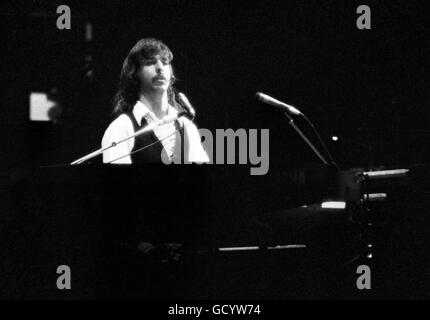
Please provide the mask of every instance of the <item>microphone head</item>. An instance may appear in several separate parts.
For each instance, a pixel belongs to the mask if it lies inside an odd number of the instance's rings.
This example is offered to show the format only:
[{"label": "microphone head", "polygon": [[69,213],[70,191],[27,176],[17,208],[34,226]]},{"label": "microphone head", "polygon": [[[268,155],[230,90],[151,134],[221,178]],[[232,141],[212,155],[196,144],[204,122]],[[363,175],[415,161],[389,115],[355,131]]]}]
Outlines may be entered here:
[{"label": "microphone head", "polygon": [[297,115],[302,115],[302,114],[299,110],[294,107],[280,101],[268,95],[264,94],[260,92],[257,92],[256,95],[257,99],[262,102],[273,106],[281,110],[290,112],[291,113]]},{"label": "microphone head", "polygon": [[262,94],[264,93],[258,92],[255,94],[256,98],[260,101],[263,101],[264,100],[264,96],[266,95]]},{"label": "microphone head", "polygon": [[178,92],[177,96],[182,108],[188,113],[188,115],[192,117],[193,119],[195,116],[195,111],[188,99],[182,92]]},{"label": "microphone head", "polygon": [[283,103],[279,101],[266,94],[259,92],[256,93],[256,98],[260,101],[267,104],[274,106],[279,108],[282,104]]},{"label": "microphone head", "polygon": [[284,104],[283,103],[277,100],[266,94],[259,92],[256,93],[256,98],[260,101],[264,103],[270,104],[274,106],[278,106],[282,104]]}]

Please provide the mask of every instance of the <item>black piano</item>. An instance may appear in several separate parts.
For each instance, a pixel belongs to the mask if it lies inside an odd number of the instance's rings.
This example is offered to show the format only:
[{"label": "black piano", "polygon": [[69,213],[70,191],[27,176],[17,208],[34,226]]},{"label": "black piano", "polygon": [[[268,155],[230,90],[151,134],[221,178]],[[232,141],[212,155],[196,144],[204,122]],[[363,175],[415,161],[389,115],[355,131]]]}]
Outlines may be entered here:
[{"label": "black piano", "polygon": [[[323,272],[335,266],[356,266],[351,261],[362,259],[363,225],[368,223],[367,217],[361,217],[362,191],[365,170],[357,169],[340,172],[332,166],[319,166],[297,169],[272,166],[266,176],[251,176],[247,166],[216,165],[153,165],[131,166],[83,165],[30,168],[9,174],[4,182],[2,205],[8,212],[2,224],[1,243],[2,296],[9,298],[79,298],[189,298],[193,299],[266,298],[311,298],[332,297],[346,292],[327,289],[328,283],[333,284],[333,279]],[[70,266],[72,274],[72,289],[63,291],[56,288],[57,268],[60,264]],[[345,203],[345,208],[328,207],[324,209],[321,203]],[[355,273],[350,270],[347,280],[354,281]]]}]

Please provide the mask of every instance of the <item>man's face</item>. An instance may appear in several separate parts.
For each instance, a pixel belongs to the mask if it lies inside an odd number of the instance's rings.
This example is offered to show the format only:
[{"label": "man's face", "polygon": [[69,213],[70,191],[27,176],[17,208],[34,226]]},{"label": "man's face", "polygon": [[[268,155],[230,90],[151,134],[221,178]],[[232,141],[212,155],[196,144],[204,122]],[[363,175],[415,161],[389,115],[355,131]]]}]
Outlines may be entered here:
[{"label": "man's face", "polygon": [[172,69],[170,63],[159,56],[161,55],[157,55],[152,58],[148,60],[143,64],[141,66],[139,70],[138,75],[141,85],[141,89],[143,92],[166,91],[169,87],[171,82],[172,74]]}]

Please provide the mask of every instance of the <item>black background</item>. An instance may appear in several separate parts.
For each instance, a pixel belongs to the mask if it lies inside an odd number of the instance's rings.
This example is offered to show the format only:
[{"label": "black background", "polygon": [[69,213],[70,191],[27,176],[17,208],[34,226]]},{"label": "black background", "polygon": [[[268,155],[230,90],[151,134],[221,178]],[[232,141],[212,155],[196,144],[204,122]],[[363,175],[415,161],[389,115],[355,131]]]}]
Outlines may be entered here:
[{"label": "black background", "polygon": [[[63,3],[55,1],[5,1],[0,4],[0,30],[3,41],[0,120],[2,155],[0,163],[2,181],[17,181],[28,172],[23,169],[42,165],[68,163],[99,147],[103,133],[111,120],[112,100],[123,60],[137,40],[147,37],[162,39],[173,50],[178,89],[186,93],[197,111],[196,123],[203,128],[270,128],[270,166],[281,164],[286,167],[318,165],[319,160],[288,125],[279,113],[255,100],[255,92],[262,91],[297,107],[312,119],[341,168],[397,167],[429,162],[428,30],[424,26],[426,11],[423,4],[412,1],[259,1],[150,1],[133,1],[71,1],[72,30],[58,30],[56,8]],[[97,266],[108,258],[92,254],[97,250],[95,241],[88,247],[87,235],[98,239],[98,226],[104,212],[100,209],[95,216],[86,216],[104,200],[89,195],[97,186],[62,185],[59,180],[38,190],[37,180],[28,186],[1,184],[2,226],[2,270],[6,270],[8,286],[2,286],[1,296],[17,298],[58,298],[60,294],[51,286],[57,274],[46,274],[45,266],[56,267],[59,257],[74,259],[84,267],[90,258],[90,270],[79,269],[83,280],[93,279],[98,272]],[[194,265],[200,277],[189,292],[191,298],[284,298],[369,297],[354,290],[355,264],[349,266],[343,275],[328,272],[330,264],[325,255],[267,256],[258,253],[244,256],[200,256]],[[428,296],[428,200],[424,207],[406,195],[426,194],[419,189],[397,191],[408,200],[388,206],[382,219],[384,227],[377,233],[378,255],[374,260],[377,298],[420,298]],[[48,91],[54,87],[58,88],[63,114],[59,124],[29,122],[29,92]],[[83,288],[61,298],[103,297],[106,282],[94,287],[82,281]],[[358,30],[356,8],[362,4],[369,5],[372,13],[372,30]],[[250,218],[237,201],[232,206],[237,214],[232,216],[240,224]],[[93,24],[94,41],[85,43],[85,22]],[[236,236],[218,219],[218,226],[211,231]],[[67,197],[74,194],[83,195],[84,200],[74,202]],[[52,217],[44,212],[44,204],[51,203]],[[57,223],[66,225],[70,222],[72,227],[57,230]],[[77,246],[62,247],[60,241],[69,241]],[[69,201],[69,205],[60,216],[54,215]],[[331,134],[341,137],[336,144],[330,140]],[[92,55],[92,64],[85,63],[85,55]],[[224,199],[234,199],[236,193],[230,192]],[[109,278],[115,270],[109,269],[103,275]],[[231,186],[227,178],[226,189],[217,190],[221,194]],[[37,281],[31,270],[43,276]],[[292,284],[291,292],[282,291]],[[230,177],[227,167],[223,177]],[[53,255],[60,248],[62,256]],[[328,233],[323,228],[321,239]],[[79,211],[88,202],[90,206]]]}]

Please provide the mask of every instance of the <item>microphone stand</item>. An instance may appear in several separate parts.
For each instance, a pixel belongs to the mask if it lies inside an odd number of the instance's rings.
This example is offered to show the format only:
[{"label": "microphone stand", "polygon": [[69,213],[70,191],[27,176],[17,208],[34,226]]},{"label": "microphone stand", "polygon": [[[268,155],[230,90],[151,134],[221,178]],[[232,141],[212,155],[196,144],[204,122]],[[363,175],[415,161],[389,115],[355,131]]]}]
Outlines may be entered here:
[{"label": "microphone stand", "polygon": [[302,117],[306,120],[309,125],[310,126],[317,137],[320,143],[323,147],[325,151],[329,158],[331,164],[333,164],[340,172],[340,169],[336,162],[334,160],[326,145],[322,139],[320,135],[313,124],[305,114],[301,113]]},{"label": "microphone stand", "polygon": [[329,163],[317,149],[312,143],[297,126],[294,122],[292,117],[287,113],[289,112],[284,112],[284,116],[289,120],[288,122],[296,131],[303,139],[308,145],[317,155],[322,161],[325,165],[329,165]]},{"label": "microphone stand", "polygon": [[110,146],[103,147],[91,153],[72,162],[71,165],[76,165],[80,164],[101,154],[105,151],[111,148],[116,146],[120,143],[124,142],[130,139],[152,130],[157,127],[165,124],[175,120],[187,114],[188,113],[184,111],[172,116],[167,116],[160,120],[158,120],[150,124],[138,131],[133,134],[126,137],[116,142],[112,142]]}]

